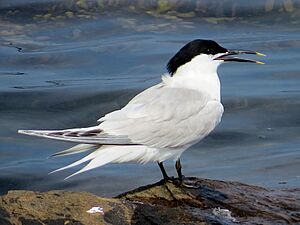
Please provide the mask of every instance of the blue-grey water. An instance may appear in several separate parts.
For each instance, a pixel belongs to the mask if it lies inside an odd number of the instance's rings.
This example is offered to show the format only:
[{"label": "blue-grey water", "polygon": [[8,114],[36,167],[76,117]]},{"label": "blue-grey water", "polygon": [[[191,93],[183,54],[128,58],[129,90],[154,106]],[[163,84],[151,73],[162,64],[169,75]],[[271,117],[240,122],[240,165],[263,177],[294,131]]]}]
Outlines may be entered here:
[{"label": "blue-grey water", "polygon": [[[52,154],[73,144],[16,134],[18,129],[59,129],[95,125],[98,118],[125,105],[136,93],[160,81],[160,77],[165,71],[166,62],[181,47],[189,41],[198,38],[215,40],[225,47],[256,50],[265,53],[267,57],[254,58],[264,61],[265,65],[234,63],[223,64],[219,71],[222,87],[222,100],[226,109],[221,124],[210,136],[184,153],[182,159],[184,175],[238,181],[274,188],[300,187],[300,15],[300,5],[298,1],[253,1],[246,3],[232,0],[221,4],[216,1],[140,1],[65,1],[65,5],[57,1],[43,0],[17,1],[1,0],[0,9],[0,194],[16,188],[43,191],[54,189],[89,191],[100,195],[111,196],[161,179],[160,171],[155,163],[140,165],[132,163],[124,164],[110,164],[67,180],[63,179],[79,168],[49,175],[49,172],[79,159],[82,155],[63,158],[47,158]],[[167,162],[167,170],[174,175],[173,162]]]}]

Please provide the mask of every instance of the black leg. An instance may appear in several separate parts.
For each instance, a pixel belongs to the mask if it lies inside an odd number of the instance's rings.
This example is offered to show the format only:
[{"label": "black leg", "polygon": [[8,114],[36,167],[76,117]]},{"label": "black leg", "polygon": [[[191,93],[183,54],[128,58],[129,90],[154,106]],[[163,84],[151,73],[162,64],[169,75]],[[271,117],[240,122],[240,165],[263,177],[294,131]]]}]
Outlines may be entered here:
[{"label": "black leg", "polygon": [[183,181],[183,177],[181,169],[182,169],[182,168],[181,164],[180,159],[178,159],[175,164],[175,166],[178,176],[179,181],[182,182]]},{"label": "black leg", "polygon": [[178,159],[175,165],[178,176],[178,179],[174,179],[173,177],[170,178],[167,174],[165,169],[163,165],[163,162],[157,162],[160,168],[163,175],[164,181],[166,182],[170,182],[174,184],[174,185],[178,185],[182,187],[188,188],[195,189],[199,188],[200,186],[197,182],[193,183],[194,182],[190,183],[187,179],[187,184],[184,180],[184,177],[181,170],[182,168],[181,164],[180,159]]},{"label": "black leg", "polygon": [[170,180],[170,178],[167,174],[165,169],[163,165],[163,162],[158,162],[158,164],[163,175],[164,180]]},{"label": "black leg", "polygon": [[182,173],[182,168],[181,164],[180,159],[178,159],[175,164],[175,166],[178,176],[179,185],[182,187],[193,189],[198,189],[200,186],[201,185],[196,182],[194,183],[190,183],[188,179],[185,179]]}]

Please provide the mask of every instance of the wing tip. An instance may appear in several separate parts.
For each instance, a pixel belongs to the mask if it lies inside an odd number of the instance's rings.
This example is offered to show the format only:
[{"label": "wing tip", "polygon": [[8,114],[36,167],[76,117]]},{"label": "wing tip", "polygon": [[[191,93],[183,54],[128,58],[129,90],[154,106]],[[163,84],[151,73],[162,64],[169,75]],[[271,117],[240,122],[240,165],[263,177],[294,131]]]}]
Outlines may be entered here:
[{"label": "wing tip", "polygon": [[21,134],[25,134],[29,135],[33,133],[33,131],[31,130],[18,130],[17,133]]},{"label": "wing tip", "polygon": [[45,135],[42,130],[18,130],[18,133],[21,134],[29,135],[34,136],[45,136]]}]

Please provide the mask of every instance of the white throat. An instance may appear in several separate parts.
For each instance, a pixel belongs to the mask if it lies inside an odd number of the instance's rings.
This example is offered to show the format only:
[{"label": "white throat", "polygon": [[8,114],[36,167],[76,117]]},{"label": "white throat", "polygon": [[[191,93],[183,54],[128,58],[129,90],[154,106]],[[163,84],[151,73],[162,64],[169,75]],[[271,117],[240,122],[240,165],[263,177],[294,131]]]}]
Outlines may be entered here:
[{"label": "white throat", "polygon": [[220,81],[217,72],[218,67],[222,62],[218,60],[213,60],[212,56],[206,55],[199,55],[194,57],[191,61],[179,67],[176,72],[171,79],[169,83],[170,86],[175,87],[186,88],[196,90],[201,92],[205,92],[206,94],[210,95],[211,99],[220,101]]}]

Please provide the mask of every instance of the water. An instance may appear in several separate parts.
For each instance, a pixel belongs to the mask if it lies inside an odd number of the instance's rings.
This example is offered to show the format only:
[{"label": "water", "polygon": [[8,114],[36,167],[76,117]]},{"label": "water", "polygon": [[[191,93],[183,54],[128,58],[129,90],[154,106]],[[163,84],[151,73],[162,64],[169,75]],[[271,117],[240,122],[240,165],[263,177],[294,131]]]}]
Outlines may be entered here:
[{"label": "water", "polygon": [[[47,158],[54,153],[73,145],[67,143],[25,136],[17,134],[17,129],[56,129],[96,125],[95,121],[106,113],[121,108],[138,92],[160,81],[160,76],[166,71],[165,65],[168,60],[182,45],[195,38],[214,39],[227,48],[238,48],[255,50],[265,53],[267,57],[258,59],[267,62],[264,66],[250,64],[234,63],[222,65],[219,72],[222,85],[222,96],[225,107],[225,112],[222,122],[210,136],[183,154],[182,159],[185,175],[214,179],[233,180],[275,188],[300,187],[300,137],[300,66],[300,28],[299,5],[296,1],[285,1],[272,5],[272,1],[256,1],[239,5],[238,1],[230,1],[220,6],[216,2],[202,1],[190,1],[184,4],[167,6],[160,1],[158,8],[155,1],[133,1],[132,6],[125,1],[105,2],[101,9],[82,1],[68,1],[64,4],[53,1],[34,0],[26,2],[5,0],[0,3],[0,164],[0,194],[13,189],[25,189],[42,191],[57,189],[88,191],[105,196],[112,196],[133,188],[159,180],[162,176],[155,162],[144,165],[130,164],[111,164],[64,181],[63,178],[80,168],[49,175],[49,172],[72,162],[82,156],[75,156],[64,158]],[[174,174],[173,162],[167,162],[167,170]],[[195,2],[200,5],[193,9]]]}]

